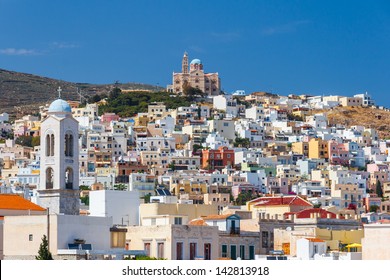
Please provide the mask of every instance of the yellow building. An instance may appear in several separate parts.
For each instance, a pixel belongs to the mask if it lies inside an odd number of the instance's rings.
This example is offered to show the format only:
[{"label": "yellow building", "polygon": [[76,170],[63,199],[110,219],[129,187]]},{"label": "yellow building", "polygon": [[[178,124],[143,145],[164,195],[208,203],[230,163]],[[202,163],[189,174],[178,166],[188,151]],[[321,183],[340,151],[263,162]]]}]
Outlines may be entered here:
[{"label": "yellow building", "polygon": [[190,199],[199,201],[203,201],[203,195],[207,193],[207,184],[202,182],[196,182],[189,180],[184,179],[176,183],[171,185],[171,190],[170,188],[171,193],[175,195],[184,194],[188,194]]},{"label": "yellow building", "polygon": [[278,229],[274,229],[274,250],[284,250],[286,254],[288,254],[291,256],[296,256],[296,243],[298,239],[305,238],[317,238],[325,241],[329,251],[338,251],[343,245],[356,243],[360,244],[363,237],[364,233],[362,229],[352,230],[336,230],[325,228],[320,228],[317,226],[304,226],[302,227],[295,227],[294,230]]},{"label": "yellow building", "polygon": [[148,114],[146,113],[138,113],[136,117],[134,119],[135,123],[134,124],[135,127],[141,126],[142,127],[146,127],[149,121]]},{"label": "yellow building", "polygon": [[311,138],[309,142],[309,158],[316,159],[321,159],[319,158],[327,159],[329,158],[328,153],[328,142],[319,138]]},{"label": "yellow building", "polygon": [[305,155],[303,156],[307,157],[309,156],[309,143],[307,142],[294,142],[296,143],[292,143],[292,149],[293,153]]},{"label": "yellow building", "polygon": [[321,185],[330,187],[331,185],[331,181],[329,178],[329,170],[323,169],[320,169],[316,170],[312,170],[311,173],[311,179],[314,181],[320,181],[321,183]]}]

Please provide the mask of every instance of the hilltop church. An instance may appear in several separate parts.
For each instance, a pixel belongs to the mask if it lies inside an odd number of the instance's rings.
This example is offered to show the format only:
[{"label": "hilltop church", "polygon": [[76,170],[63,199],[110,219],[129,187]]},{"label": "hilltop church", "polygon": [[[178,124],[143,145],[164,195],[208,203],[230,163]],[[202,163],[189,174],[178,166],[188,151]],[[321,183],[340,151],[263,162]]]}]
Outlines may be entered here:
[{"label": "hilltop church", "polygon": [[173,73],[172,85],[168,85],[167,90],[173,93],[179,94],[183,92],[183,87],[187,82],[191,87],[198,88],[209,96],[219,95],[221,92],[221,82],[218,73],[205,73],[203,67],[201,60],[197,59],[193,59],[188,66],[188,55],[185,51],[182,61],[182,73]]}]

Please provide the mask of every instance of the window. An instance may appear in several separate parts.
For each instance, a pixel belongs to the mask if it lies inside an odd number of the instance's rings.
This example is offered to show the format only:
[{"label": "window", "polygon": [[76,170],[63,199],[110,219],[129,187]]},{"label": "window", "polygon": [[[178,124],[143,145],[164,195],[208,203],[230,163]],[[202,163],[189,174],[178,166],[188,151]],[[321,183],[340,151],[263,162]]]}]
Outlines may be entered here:
[{"label": "window", "polygon": [[150,256],[150,243],[148,242],[149,243],[144,243],[144,248],[146,255],[146,256]]},{"label": "window", "polygon": [[158,244],[157,242],[157,258],[162,259],[164,258],[164,244],[163,242],[159,242]]},{"label": "window", "polygon": [[177,242],[176,245],[176,259],[179,260],[183,260],[183,243],[181,242]]},{"label": "window", "polygon": [[197,243],[190,243],[190,260],[194,260],[196,256],[197,250]]},{"label": "window", "polygon": [[254,260],[255,258],[255,247],[252,245],[250,245],[249,248],[249,258],[250,260]]},{"label": "window", "polygon": [[240,257],[243,261],[245,258],[245,246],[244,245],[240,245]]},{"label": "window", "polygon": [[221,252],[221,256],[222,258],[226,258],[227,256],[227,245],[222,245]]},{"label": "window", "polygon": [[204,246],[204,259],[206,260],[210,260],[211,258],[211,244],[209,243],[205,243]]},{"label": "window", "polygon": [[268,248],[268,232],[266,231],[262,231],[262,248]]},{"label": "window", "polygon": [[174,220],[174,224],[177,225],[182,225],[182,217],[175,217]]},{"label": "window", "polygon": [[33,234],[29,234],[29,241],[33,241]]},{"label": "window", "polygon": [[236,245],[230,245],[230,257],[232,260],[236,260],[237,256],[236,247]]}]

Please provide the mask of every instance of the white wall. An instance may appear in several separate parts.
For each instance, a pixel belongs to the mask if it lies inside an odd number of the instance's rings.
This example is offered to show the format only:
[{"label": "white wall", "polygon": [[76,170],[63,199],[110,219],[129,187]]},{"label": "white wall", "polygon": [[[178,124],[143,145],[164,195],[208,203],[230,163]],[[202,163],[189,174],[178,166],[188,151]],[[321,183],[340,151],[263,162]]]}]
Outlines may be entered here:
[{"label": "white wall", "polygon": [[74,239],[77,238],[84,239],[87,244],[92,244],[92,249],[97,250],[109,250],[111,246],[110,241],[110,228],[112,225],[112,218],[108,218],[84,216],[59,215],[57,223],[58,227],[57,248],[60,249],[67,249],[68,243],[73,243]]},{"label": "white wall", "polygon": [[105,190],[101,190],[97,191],[90,191],[90,216],[107,217],[113,217],[113,224],[121,224],[130,225],[139,225],[139,207],[140,203],[138,191],[126,191]]}]

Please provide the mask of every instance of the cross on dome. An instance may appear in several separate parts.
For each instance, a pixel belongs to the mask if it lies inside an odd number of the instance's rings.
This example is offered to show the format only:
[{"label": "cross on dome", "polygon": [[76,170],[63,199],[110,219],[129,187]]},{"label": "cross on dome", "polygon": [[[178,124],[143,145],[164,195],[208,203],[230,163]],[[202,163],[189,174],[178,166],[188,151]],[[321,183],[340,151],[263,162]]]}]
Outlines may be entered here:
[{"label": "cross on dome", "polygon": [[59,85],[57,92],[58,90],[58,98],[61,99],[61,92],[62,90],[60,86]]}]

